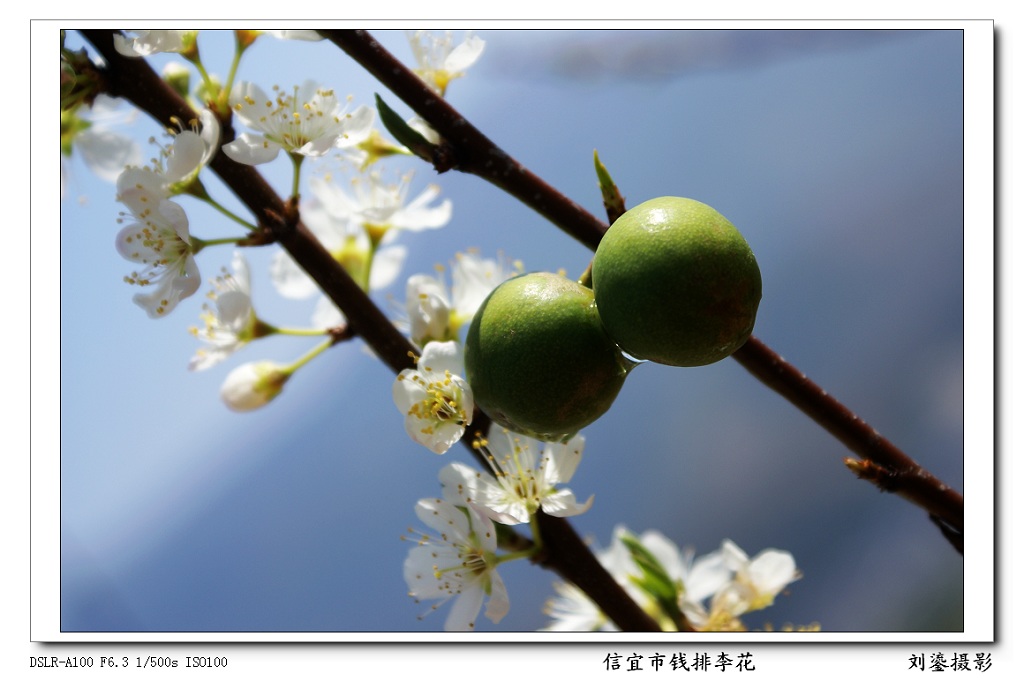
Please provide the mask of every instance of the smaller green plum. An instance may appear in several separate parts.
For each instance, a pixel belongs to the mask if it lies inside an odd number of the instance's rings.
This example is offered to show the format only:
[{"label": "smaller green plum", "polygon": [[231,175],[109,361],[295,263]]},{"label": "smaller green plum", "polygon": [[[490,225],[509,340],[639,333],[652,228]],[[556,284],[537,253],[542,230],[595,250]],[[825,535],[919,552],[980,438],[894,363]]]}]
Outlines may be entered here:
[{"label": "smaller green plum", "polygon": [[498,424],[517,432],[543,440],[560,440],[571,436],[606,412],[614,401],[632,364],[621,353],[602,325],[591,290],[556,273],[536,272],[517,276],[504,282],[494,290],[479,308],[469,328],[465,349],[466,377],[472,389],[476,404]]}]

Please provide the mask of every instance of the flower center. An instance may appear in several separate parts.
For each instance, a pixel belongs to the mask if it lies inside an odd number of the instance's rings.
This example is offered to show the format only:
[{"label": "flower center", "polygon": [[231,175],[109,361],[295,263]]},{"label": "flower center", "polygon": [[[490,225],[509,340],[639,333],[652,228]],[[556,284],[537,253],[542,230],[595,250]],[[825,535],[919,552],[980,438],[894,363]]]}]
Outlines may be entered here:
[{"label": "flower center", "polygon": [[[462,404],[462,390],[454,380],[450,371],[445,371],[444,375],[432,374],[439,377],[429,381],[419,374],[411,375],[411,379],[422,387],[426,396],[423,400],[413,404],[408,412],[421,420],[432,421],[437,425],[451,422],[464,426],[467,422],[467,416]],[[433,426],[427,425],[422,432],[429,433],[433,431]],[[431,372],[428,366],[425,371]]]}]

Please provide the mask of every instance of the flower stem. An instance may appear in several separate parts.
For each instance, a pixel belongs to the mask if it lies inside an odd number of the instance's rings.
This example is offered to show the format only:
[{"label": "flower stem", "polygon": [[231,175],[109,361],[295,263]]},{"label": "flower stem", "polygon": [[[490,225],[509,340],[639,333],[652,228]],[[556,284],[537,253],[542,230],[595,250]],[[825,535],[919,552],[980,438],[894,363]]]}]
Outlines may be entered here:
[{"label": "flower stem", "polygon": [[192,236],[190,240],[192,253],[197,254],[207,247],[211,246],[227,244],[236,244],[245,237],[229,237],[206,240]]},{"label": "flower stem", "polygon": [[535,553],[537,553],[543,548],[543,538],[538,518],[538,514],[535,513],[530,516],[530,525],[535,547]]},{"label": "flower stem", "polygon": [[292,374],[333,345],[333,339],[328,339],[314,347],[291,364],[286,366],[281,370],[289,374]]},{"label": "flower stem", "polygon": [[229,94],[232,88],[242,56],[248,46],[247,44],[243,44],[240,40],[236,40],[236,46],[226,82],[223,88],[223,92]]},{"label": "flower stem", "polygon": [[299,196],[300,176],[300,171],[302,163],[305,157],[303,155],[295,153],[289,153],[294,168],[291,195],[293,199],[297,200]]},{"label": "flower stem", "polygon": [[316,329],[312,328],[306,329],[300,329],[284,327],[277,327],[261,321],[262,327],[266,330],[262,335],[271,335],[273,334],[295,336],[317,336],[330,335],[331,329]]},{"label": "flower stem", "polygon": [[538,553],[539,549],[538,546],[530,549],[504,554],[496,557],[495,566],[514,560],[528,558],[532,558]]},{"label": "flower stem", "polygon": [[235,214],[211,197],[200,180],[197,177],[189,186],[186,193],[199,199],[205,202],[226,217],[251,231],[256,231],[258,227]]}]

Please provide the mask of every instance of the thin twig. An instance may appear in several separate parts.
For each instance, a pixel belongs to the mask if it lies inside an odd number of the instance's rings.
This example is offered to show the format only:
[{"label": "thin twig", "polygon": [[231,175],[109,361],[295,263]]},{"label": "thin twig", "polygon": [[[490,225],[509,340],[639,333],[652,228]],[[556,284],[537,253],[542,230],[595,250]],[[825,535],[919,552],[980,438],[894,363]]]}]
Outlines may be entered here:
[{"label": "thin twig", "polygon": [[[514,196],[591,249],[595,249],[607,228],[605,224],[526,169],[479,131],[444,99],[436,94],[367,32],[359,30],[323,30],[323,34],[351,56],[433,127],[443,139],[441,145],[446,151],[446,163],[437,169],[442,172],[452,168],[477,175]],[[962,554],[963,496],[940,481],[885,439],[851,411],[808,379],[762,342],[753,337],[732,356],[756,377],[795,405],[867,462],[884,466],[887,476],[864,476],[884,491],[893,491],[937,517],[961,537],[954,542],[949,531],[942,532]]]},{"label": "thin twig", "polygon": [[963,530],[963,496],[943,483],[880,434],[862,419],[756,338],[752,337],[732,356],[743,366],[768,386],[807,414],[841,442],[862,457],[861,461],[845,463],[861,478],[871,482],[884,491],[897,494],[937,517],[962,534]]}]

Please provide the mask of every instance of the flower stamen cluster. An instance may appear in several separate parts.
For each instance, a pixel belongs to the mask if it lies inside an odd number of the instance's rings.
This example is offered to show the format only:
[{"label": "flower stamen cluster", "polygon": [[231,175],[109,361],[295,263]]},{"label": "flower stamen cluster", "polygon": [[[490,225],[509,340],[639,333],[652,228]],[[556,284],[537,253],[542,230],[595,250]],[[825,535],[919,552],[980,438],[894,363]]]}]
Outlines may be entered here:
[{"label": "flower stamen cluster", "polygon": [[282,149],[291,154],[314,157],[325,155],[331,148],[353,146],[364,140],[369,134],[374,117],[373,111],[364,105],[351,113],[347,113],[347,105],[342,104],[333,90],[323,88],[310,79],[295,87],[290,95],[274,85],[275,96],[270,97],[257,84],[240,82],[232,90],[229,100],[231,108],[242,122],[259,133],[244,133],[224,147],[225,154],[237,162],[250,165],[260,164],[273,160]]},{"label": "flower stamen cluster", "polygon": [[570,490],[555,487],[570,481],[581,459],[584,442],[583,435],[577,435],[566,443],[542,443],[492,424],[489,439],[477,438],[472,445],[484,454],[493,472],[493,477],[482,474],[461,463],[452,463],[442,470],[440,476],[446,499],[458,504],[475,506],[496,522],[512,525],[529,522],[539,509],[555,517],[570,517],[586,512],[593,503],[593,495],[581,505]]},{"label": "flower stamen cluster", "polygon": [[405,428],[413,439],[438,454],[442,454],[461,438],[466,428],[472,421],[474,403],[470,386],[457,372],[461,372],[461,350],[455,342],[439,343],[428,343],[416,369],[404,369],[398,376],[393,386],[393,398],[397,407],[405,416]]},{"label": "flower stamen cluster", "polygon": [[[170,144],[160,147],[160,155],[152,161],[152,170],[166,180],[168,196],[185,192],[196,180],[200,171],[213,159],[217,152],[220,139],[220,125],[214,113],[208,109],[202,109],[197,118],[189,120],[187,126],[177,118],[172,121],[178,126],[177,131],[171,129],[167,131],[174,137]],[[151,142],[156,143],[155,138],[151,138]]]}]

